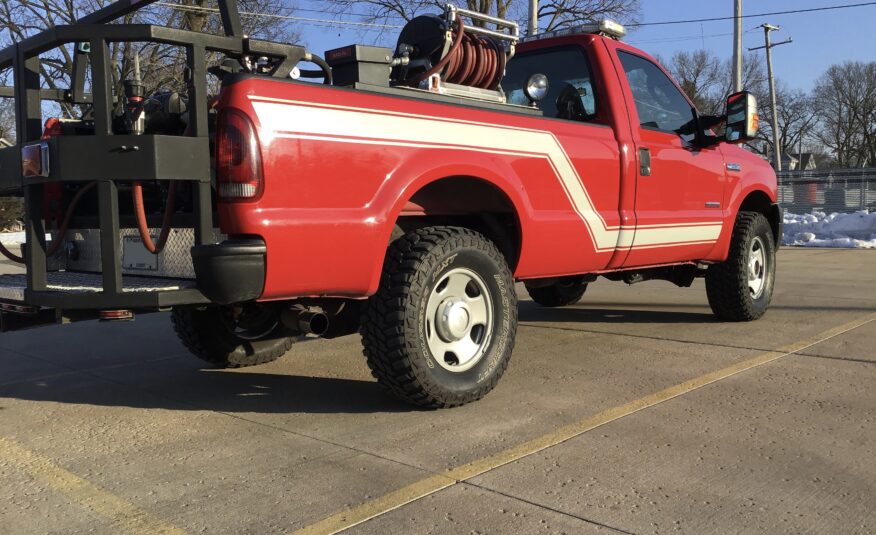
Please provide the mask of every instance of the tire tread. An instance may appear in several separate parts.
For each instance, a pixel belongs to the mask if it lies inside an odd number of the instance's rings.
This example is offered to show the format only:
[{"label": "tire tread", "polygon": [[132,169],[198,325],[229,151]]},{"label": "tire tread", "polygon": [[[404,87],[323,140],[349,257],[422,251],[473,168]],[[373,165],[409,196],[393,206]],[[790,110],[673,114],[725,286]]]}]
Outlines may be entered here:
[{"label": "tire tread", "polygon": [[[364,353],[373,376],[394,395],[403,401],[426,408],[444,408],[462,405],[481,398],[493,389],[506,368],[510,359],[503,358],[494,373],[476,390],[456,394],[450,393],[438,394],[440,387],[429,380],[429,373],[419,373],[417,360],[408,356],[419,350],[415,339],[405,336],[405,325],[415,330],[418,322],[415,308],[404,306],[409,294],[421,295],[428,290],[428,269],[422,269],[424,265],[435,261],[443,255],[461,247],[475,248],[488,255],[502,268],[505,279],[513,284],[511,274],[503,256],[489,240],[475,231],[461,227],[436,226],[414,230],[395,240],[388,248],[379,289],[368,301],[363,311],[360,327]],[[512,326],[516,326],[516,300],[511,303]],[[515,338],[511,332],[507,350],[511,352]]]},{"label": "tire tread", "polygon": [[[710,266],[706,274],[706,286],[708,301],[713,313],[719,318],[730,321],[751,321],[760,318],[769,304],[769,299],[762,308],[750,297],[747,281],[747,249],[749,241],[757,234],[760,227],[770,228],[769,223],[763,215],[757,212],[742,211],[737,215],[728,256],[724,262]],[[764,244],[774,253],[770,260],[774,267],[775,257],[771,231],[766,233],[768,243]],[[769,291],[771,296],[771,287],[764,290]]]},{"label": "tire tread", "polygon": [[264,364],[276,360],[284,355],[292,346],[295,341],[293,337],[276,337],[269,342],[264,341],[251,351],[240,352],[236,350],[238,345],[218,333],[216,326],[211,326],[205,317],[197,317],[204,312],[189,308],[174,308],[171,317],[172,325],[177,336],[184,346],[196,357],[217,367],[226,368],[240,368]]}]

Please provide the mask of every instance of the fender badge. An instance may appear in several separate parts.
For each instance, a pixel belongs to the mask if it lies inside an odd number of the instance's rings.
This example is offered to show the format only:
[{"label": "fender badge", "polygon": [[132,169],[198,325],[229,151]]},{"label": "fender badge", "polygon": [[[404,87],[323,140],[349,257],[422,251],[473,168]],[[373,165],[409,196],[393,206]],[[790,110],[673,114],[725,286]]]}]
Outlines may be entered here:
[{"label": "fender badge", "polygon": [[741,164],[735,163],[727,163],[726,166],[727,170],[732,171],[739,172],[743,169],[742,168]]}]

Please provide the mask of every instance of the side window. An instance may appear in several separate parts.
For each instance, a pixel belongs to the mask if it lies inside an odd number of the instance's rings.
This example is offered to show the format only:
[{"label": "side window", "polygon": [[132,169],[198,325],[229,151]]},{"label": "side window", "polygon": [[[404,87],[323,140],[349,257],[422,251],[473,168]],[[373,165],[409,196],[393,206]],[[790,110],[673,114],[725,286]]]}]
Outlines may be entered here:
[{"label": "side window", "polygon": [[538,104],[545,117],[549,117],[580,121],[595,122],[598,114],[599,98],[595,93],[591,67],[584,52],[579,47],[569,47],[529,53],[515,56],[508,64],[502,86],[510,103],[521,105],[530,105],[522,89],[532,74],[540,73],[547,76],[549,83],[548,93]]},{"label": "side window", "polygon": [[623,66],[633,96],[640,121],[640,127],[651,128],[674,132],[681,135],[692,120],[691,105],[668,76],[659,68],[651,62],[634,54],[618,51],[619,57]]}]

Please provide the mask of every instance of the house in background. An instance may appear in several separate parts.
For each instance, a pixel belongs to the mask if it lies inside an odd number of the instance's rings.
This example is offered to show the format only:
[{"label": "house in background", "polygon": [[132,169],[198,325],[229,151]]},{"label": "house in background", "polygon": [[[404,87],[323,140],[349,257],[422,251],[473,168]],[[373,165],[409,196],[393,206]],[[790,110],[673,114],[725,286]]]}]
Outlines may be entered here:
[{"label": "house in background", "polygon": [[784,153],[781,158],[782,162],[782,170],[793,171],[802,171],[813,170],[817,168],[815,160],[815,155],[812,153]]}]

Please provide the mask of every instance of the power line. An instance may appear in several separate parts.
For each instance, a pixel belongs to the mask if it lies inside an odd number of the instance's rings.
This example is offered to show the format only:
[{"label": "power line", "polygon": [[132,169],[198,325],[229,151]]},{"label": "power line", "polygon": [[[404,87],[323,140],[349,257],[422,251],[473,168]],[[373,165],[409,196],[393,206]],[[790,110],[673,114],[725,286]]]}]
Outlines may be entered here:
[{"label": "power line", "polygon": [[[783,11],[769,12],[747,15],[742,15],[741,18],[748,18],[769,16],[791,14],[796,14],[823,11],[876,5],[876,1],[869,2],[850,4],[803,9]],[[633,23],[627,24],[627,26],[634,27],[664,25],[694,23],[720,21],[731,20],[735,20],[736,16],[729,16],[725,17],[714,17],[710,18],[669,21],[648,22],[644,23]]]},{"label": "power line", "polygon": [[[732,36],[732,32],[728,33],[723,33],[700,35],[691,35],[671,37],[656,38],[630,41],[624,41],[630,44],[655,44],[688,41],[721,37]],[[743,33],[747,34],[760,29],[759,25],[758,27],[746,31]]]},{"label": "power line", "polygon": [[[297,7],[292,8],[283,8],[296,12],[306,12],[321,13],[326,14],[328,10],[322,9],[307,8]],[[364,13],[347,12],[339,12],[335,13],[330,14],[336,14],[340,16],[369,17],[373,16],[373,14]]]},{"label": "power line", "polygon": [[[336,26],[336,25],[366,27],[401,29],[403,25],[396,25],[364,22],[323,19],[276,14],[240,11],[239,14],[243,16],[250,16],[279,19],[284,20],[292,20],[317,24]],[[219,10],[215,8],[174,4],[163,2],[159,2],[154,5],[167,7],[175,10],[206,13],[211,14],[218,14]]]},{"label": "power line", "polygon": [[[371,22],[348,21],[305,17],[267,13],[249,12],[241,11],[240,14],[246,16],[261,17],[304,22],[320,25],[337,26],[352,26],[370,28],[393,29],[401,29],[404,25],[387,24]],[[742,18],[748,18],[816,12],[870,6],[876,6],[876,1],[812,8],[760,13],[740,16]],[[695,19],[634,23],[627,24],[628,27],[640,27],[723,21],[736,19],[735,16]],[[220,11],[216,8],[182,5],[163,2],[154,4],[182,11],[207,12],[215,14]],[[324,12],[316,9],[299,8],[299,11]],[[351,13],[350,16],[368,16],[363,14]],[[708,37],[715,37],[720,35],[716,34]],[[683,40],[678,38],[671,38],[675,40]],[[704,36],[697,36],[694,38],[701,38]]]},{"label": "power line", "polygon": [[695,35],[649,39],[630,41],[624,41],[630,44],[638,44],[661,43],[706,39],[718,37],[730,36],[734,34],[730,33],[721,33],[719,34]]}]

